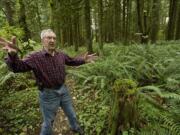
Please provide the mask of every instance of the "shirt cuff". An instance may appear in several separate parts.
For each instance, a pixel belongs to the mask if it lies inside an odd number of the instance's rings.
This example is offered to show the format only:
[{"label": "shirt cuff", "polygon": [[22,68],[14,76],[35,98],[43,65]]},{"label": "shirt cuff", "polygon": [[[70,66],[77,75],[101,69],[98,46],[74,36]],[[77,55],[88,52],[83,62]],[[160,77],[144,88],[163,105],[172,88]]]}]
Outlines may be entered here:
[{"label": "shirt cuff", "polygon": [[18,60],[18,56],[17,53],[13,54],[8,53],[8,57],[4,59],[7,59],[12,62],[16,60],[17,58]]}]

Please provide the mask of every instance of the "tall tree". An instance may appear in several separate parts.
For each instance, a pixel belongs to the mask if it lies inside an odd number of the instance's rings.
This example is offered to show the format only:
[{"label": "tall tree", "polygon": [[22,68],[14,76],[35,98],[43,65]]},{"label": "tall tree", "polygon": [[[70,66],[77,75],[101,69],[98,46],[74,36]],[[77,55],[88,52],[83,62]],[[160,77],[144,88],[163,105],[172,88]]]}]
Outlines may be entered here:
[{"label": "tall tree", "polygon": [[125,32],[124,43],[127,44],[128,44],[129,40],[132,40],[130,39],[131,29],[131,9],[132,1],[130,0],[126,0],[126,19]]},{"label": "tall tree", "polygon": [[144,25],[143,16],[143,11],[144,7],[143,9],[144,5],[144,0],[138,0],[136,1],[137,3],[137,10],[138,24],[139,32],[142,33],[144,32],[143,23]]},{"label": "tall tree", "polygon": [[19,21],[20,27],[22,27],[24,31],[25,35],[24,36],[23,41],[29,41],[27,40],[31,38],[31,34],[26,21],[26,11],[25,7],[24,2],[23,0],[19,0],[20,9],[19,14]]},{"label": "tall tree", "polygon": [[161,8],[160,4],[161,4],[159,0],[153,0],[152,15],[152,19],[151,23],[152,21],[151,28],[151,33],[150,38],[151,36],[151,42],[154,43],[156,42],[158,34],[160,22],[160,12],[159,14],[160,10],[160,6]]},{"label": "tall tree", "polygon": [[178,40],[180,39],[180,1],[178,1],[178,8],[177,12],[178,16],[177,16],[176,29],[176,34],[175,39]]},{"label": "tall tree", "polygon": [[98,29],[99,27],[99,33],[98,31],[99,35],[99,39],[98,39],[100,50],[104,49],[103,48],[103,1],[102,0],[98,0],[98,16],[99,14],[98,19],[98,27],[99,25]]},{"label": "tall tree", "polygon": [[6,16],[7,21],[10,26],[13,26],[14,24],[14,14],[15,10],[14,12],[15,7],[12,5],[16,5],[15,4],[12,0],[2,0],[1,3],[2,4],[4,8],[1,9],[5,12],[4,13]]},{"label": "tall tree", "polygon": [[144,5],[145,1],[144,3],[144,0],[138,0],[136,1],[137,3],[137,9],[138,23],[139,31],[141,34],[141,43],[146,44],[148,41],[148,36],[147,21],[147,10],[145,10]]},{"label": "tall tree", "polygon": [[94,52],[93,51],[92,45],[92,41],[91,26],[91,22],[90,7],[90,1],[89,0],[85,0],[84,2],[85,6],[84,5],[85,17],[85,40],[87,47],[87,51],[90,53]]},{"label": "tall tree", "polygon": [[177,13],[177,9],[178,1],[176,0],[170,0],[169,9],[169,20],[168,24],[167,33],[166,39],[169,40],[173,40],[175,36],[175,28]]},{"label": "tall tree", "polygon": [[[119,35],[120,31],[120,26],[119,24],[120,20],[120,16],[119,18],[120,14],[120,4],[121,0],[120,1],[118,0],[113,0],[113,27],[114,25],[113,32],[113,39],[115,44],[119,41],[120,33]],[[122,21],[125,22],[125,20]]]},{"label": "tall tree", "polygon": [[55,31],[57,38],[57,42],[58,40],[57,45],[60,46],[60,41],[59,43],[60,39],[60,23],[61,25],[60,19],[60,15],[61,17],[60,12],[61,6],[60,1],[56,0],[49,0],[50,12],[50,24],[51,28]]}]

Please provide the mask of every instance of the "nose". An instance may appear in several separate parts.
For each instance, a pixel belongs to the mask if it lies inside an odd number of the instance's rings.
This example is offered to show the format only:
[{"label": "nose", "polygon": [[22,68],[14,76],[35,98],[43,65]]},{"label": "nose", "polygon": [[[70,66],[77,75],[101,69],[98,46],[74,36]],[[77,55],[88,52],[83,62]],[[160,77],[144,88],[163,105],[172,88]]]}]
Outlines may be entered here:
[{"label": "nose", "polygon": [[51,38],[50,41],[53,42],[56,40],[53,38]]},{"label": "nose", "polygon": [[55,42],[55,38],[50,38],[50,42],[53,43]]}]

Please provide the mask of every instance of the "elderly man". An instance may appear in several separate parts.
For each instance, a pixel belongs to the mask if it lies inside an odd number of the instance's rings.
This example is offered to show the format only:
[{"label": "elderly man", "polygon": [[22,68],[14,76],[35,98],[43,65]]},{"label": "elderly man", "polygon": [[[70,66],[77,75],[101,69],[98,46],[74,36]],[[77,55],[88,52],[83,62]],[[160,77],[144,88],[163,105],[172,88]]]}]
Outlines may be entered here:
[{"label": "elderly man", "polygon": [[82,58],[72,58],[60,51],[58,52],[56,49],[56,34],[50,29],[46,29],[41,32],[41,39],[43,47],[42,51],[35,52],[31,54],[22,60],[18,57],[17,53],[19,49],[16,46],[16,39],[12,37],[12,42],[6,40],[0,37],[0,44],[3,45],[3,49],[8,52],[8,57],[6,58],[6,62],[9,68],[15,73],[20,72],[24,72],[32,70],[36,78],[36,80],[39,90],[40,90],[39,95],[40,106],[43,117],[43,122],[40,135],[52,135],[52,128],[56,113],[59,107],[61,107],[65,113],[68,118],[71,129],[76,133],[83,134],[83,132],[79,125],[77,121],[76,115],[73,107],[71,98],[68,89],[64,83],[65,81],[65,65],[74,66],[78,66],[87,62],[91,62],[96,56],[92,55],[86,55]]}]

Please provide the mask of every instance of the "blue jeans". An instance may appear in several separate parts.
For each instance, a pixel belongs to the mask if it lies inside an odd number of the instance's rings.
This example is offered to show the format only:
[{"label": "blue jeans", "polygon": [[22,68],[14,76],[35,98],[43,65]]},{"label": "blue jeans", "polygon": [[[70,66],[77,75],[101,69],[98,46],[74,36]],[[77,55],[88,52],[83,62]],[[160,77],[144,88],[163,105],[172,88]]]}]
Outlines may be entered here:
[{"label": "blue jeans", "polygon": [[43,122],[40,135],[50,135],[54,134],[52,132],[53,123],[56,115],[56,113],[59,107],[61,107],[68,118],[69,122],[70,125],[72,130],[75,130],[79,128],[79,125],[77,121],[75,112],[72,104],[72,100],[67,87],[64,85],[62,85],[61,88],[57,89],[43,89],[43,91],[40,91],[39,95],[40,107],[43,117]]}]

